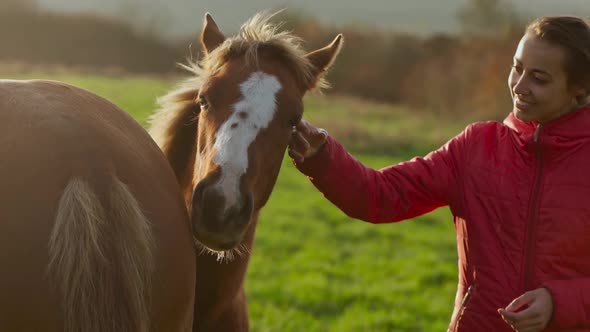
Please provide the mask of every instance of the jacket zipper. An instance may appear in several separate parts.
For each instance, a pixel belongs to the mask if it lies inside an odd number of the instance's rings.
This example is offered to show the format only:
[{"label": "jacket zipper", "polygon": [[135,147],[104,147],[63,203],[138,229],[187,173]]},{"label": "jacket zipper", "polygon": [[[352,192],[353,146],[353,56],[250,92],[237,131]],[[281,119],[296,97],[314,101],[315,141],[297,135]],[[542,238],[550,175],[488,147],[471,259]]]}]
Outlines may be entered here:
[{"label": "jacket zipper", "polygon": [[461,305],[457,314],[452,321],[449,329],[448,332],[457,332],[459,327],[459,322],[460,322],[466,308],[466,306],[471,297],[473,292],[475,288],[475,285],[472,285],[468,287],[467,291],[463,297],[462,302],[461,300]]},{"label": "jacket zipper", "polygon": [[538,124],[536,128],[533,140],[535,144],[538,167],[535,175],[529,214],[527,229],[527,238],[525,256],[525,260],[523,284],[523,293],[527,291],[530,286],[534,265],[535,247],[536,223],[541,181],[544,167],[542,150],[540,140],[540,136],[542,125]]}]

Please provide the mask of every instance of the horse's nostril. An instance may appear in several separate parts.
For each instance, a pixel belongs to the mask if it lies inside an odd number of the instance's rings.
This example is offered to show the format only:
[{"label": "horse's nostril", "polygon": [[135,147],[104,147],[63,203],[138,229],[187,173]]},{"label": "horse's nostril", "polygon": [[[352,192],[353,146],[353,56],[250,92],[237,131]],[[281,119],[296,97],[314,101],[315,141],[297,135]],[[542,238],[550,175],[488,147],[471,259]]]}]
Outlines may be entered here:
[{"label": "horse's nostril", "polygon": [[202,196],[203,186],[200,184],[199,183],[193,191],[191,200],[194,204],[197,199],[201,199]]},{"label": "horse's nostril", "polygon": [[198,202],[202,202],[204,198],[205,192],[209,185],[218,177],[213,173],[201,180],[193,190],[191,202],[193,203],[193,205]]}]

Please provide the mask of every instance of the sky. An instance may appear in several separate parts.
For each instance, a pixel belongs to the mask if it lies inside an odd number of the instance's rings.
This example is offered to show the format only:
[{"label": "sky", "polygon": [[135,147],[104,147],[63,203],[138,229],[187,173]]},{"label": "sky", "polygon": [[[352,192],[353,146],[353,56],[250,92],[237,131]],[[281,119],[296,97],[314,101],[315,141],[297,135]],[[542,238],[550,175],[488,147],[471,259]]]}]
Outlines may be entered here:
[{"label": "sky", "polygon": [[[63,12],[93,12],[122,19],[130,22],[139,29],[156,28],[161,36],[168,38],[182,38],[194,35],[200,30],[204,13],[210,12],[222,30],[231,33],[235,32],[243,22],[258,11],[269,9],[287,8],[287,10],[301,10],[324,23],[337,26],[348,25],[359,25],[369,27],[375,27],[386,30],[409,32],[424,35],[440,32],[456,32],[458,28],[456,17],[457,10],[468,0],[284,0],[116,0],[38,0],[42,8]],[[562,14],[590,16],[589,0],[508,0],[517,10],[535,15],[555,15]]]}]

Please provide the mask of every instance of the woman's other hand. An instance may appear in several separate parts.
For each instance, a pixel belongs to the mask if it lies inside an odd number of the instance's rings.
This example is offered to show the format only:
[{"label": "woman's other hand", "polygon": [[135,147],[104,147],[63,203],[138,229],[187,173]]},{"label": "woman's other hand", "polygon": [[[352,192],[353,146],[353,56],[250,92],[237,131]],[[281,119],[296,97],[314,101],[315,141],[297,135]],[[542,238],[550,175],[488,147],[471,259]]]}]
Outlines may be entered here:
[{"label": "woman's other hand", "polygon": [[553,310],[553,303],[551,293],[545,288],[541,288],[527,292],[513,301],[504,309],[497,309],[505,322],[509,324],[515,331],[522,332],[537,332],[543,330],[548,324],[552,316]]}]

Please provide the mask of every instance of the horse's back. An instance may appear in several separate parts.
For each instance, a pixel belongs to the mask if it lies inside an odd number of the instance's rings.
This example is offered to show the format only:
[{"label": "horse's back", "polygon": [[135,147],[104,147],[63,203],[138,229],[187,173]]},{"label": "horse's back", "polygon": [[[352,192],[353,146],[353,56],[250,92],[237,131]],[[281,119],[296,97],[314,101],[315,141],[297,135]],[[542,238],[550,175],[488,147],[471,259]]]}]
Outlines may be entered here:
[{"label": "horse's back", "polygon": [[[190,320],[190,313],[181,312],[192,308],[194,276],[194,258],[187,214],[174,174],[159,149],[142,127],[127,114],[105,99],[79,88],[53,81],[0,81],[0,188],[0,265],[3,271],[0,283],[0,330],[21,331],[39,330],[50,331],[63,330],[63,303],[53,282],[48,268],[51,257],[49,239],[56,230],[56,219],[64,190],[74,181],[82,181],[106,212],[114,204],[109,199],[116,182],[124,184],[146,218],[154,242],[153,257],[155,267],[151,309],[156,330],[169,330],[182,319]],[[109,243],[110,238],[103,238],[107,252],[116,244]],[[82,307],[93,303],[80,303]]]}]

